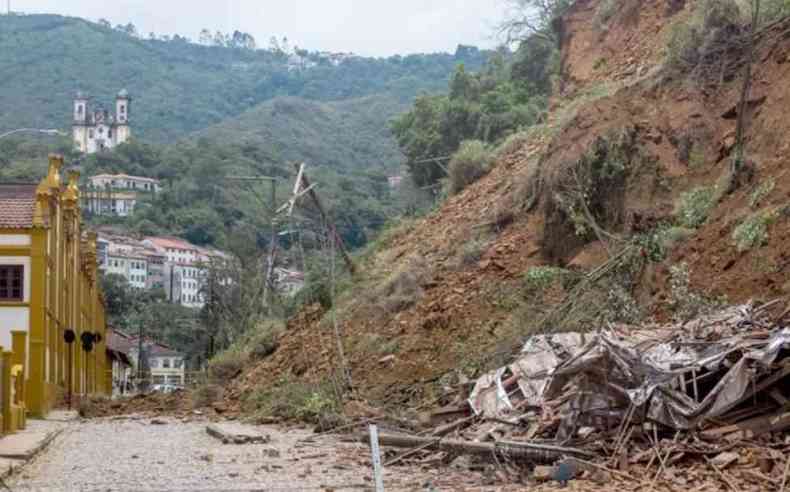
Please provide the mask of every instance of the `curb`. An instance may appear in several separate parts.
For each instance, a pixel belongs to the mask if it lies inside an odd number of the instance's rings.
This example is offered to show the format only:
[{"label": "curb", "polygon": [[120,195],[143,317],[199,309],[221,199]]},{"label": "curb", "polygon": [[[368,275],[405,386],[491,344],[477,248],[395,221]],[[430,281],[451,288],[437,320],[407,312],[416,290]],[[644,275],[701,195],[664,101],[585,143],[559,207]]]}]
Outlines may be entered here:
[{"label": "curb", "polygon": [[33,448],[25,454],[11,455],[0,457],[0,462],[8,462],[8,468],[3,467],[0,471],[0,484],[4,480],[12,476],[17,470],[31,461],[44,450],[62,433],[64,428],[54,430],[46,435],[46,437]]}]

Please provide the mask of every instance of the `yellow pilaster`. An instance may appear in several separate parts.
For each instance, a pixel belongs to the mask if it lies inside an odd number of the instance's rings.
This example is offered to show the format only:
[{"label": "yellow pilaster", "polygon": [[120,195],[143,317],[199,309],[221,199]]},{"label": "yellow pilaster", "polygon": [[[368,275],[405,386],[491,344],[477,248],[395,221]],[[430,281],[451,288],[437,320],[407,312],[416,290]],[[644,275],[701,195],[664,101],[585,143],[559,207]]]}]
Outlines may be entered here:
[{"label": "yellow pilaster", "polygon": [[29,355],[27,365],[27,371],[28,385],[26,399],[26,405],[32,415],[43,416],[49,409],[51,402],[46,401],[45,374],[45,294],[44,285],[46,278],[46,257],[45,253],[46,229],[33,229],[31,236],[31,280],[29,330]]},{"label": "yellow pilaster", "polygon": [[[12,339],[12,365],[19,365],[25,367],[27,360],[27,333],[24,331],[11,331]],[[26,401],[25,396],[25,391],[26,384],[22,384],[20,387],[20,393],[17,398],[21,401]],[[24,381],[24,375],[22,377]]]},{"label": "yellow pilaster", "polygon": [[2,351],[2,347],[0,347],[2,362],[2,370],[0,376],[2,379],[2,404],[3,426],[3,434],[15,431],[15,425],[12,413],[12,388],[11,384],[12,352]]}]

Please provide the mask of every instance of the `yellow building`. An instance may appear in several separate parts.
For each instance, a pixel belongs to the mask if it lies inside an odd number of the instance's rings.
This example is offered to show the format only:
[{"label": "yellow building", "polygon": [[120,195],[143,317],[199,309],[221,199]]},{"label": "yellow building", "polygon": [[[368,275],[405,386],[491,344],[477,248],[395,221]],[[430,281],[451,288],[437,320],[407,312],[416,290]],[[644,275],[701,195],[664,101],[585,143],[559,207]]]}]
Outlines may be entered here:
[{"label": "yellow building", "polygon": [[4,432],[20,425],[17,418],[19,407],[29,415],[43,416],[61,399],[93,393],[108,393],[105,371],[106,330],[103,300],[98,282],[95,234],[82,230],[78,184],[79,174],[75,171],[68,172],[68,183],[61,179],[62,156],[50,156],[48,175],[38,184],[0,184],[0,345],[4,351],[2,371],[24,375],[24,383],[9,384],[17,390],[3,400]]}]

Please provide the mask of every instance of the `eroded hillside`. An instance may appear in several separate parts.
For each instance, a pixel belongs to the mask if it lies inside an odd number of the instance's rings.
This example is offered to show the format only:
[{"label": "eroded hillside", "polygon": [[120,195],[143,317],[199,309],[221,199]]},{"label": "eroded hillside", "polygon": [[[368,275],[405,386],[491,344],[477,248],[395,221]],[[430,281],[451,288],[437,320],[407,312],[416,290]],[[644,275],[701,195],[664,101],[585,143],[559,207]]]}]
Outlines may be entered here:
[{"label": "eroded hillside", "polygon": [[[790,90],[790,21],[767,24],[756,36],[754,78],[746,116],[746,177],[730,188],[727,178],[735,150],[735,132],[746,57],[743,49],[729,49],[724,41],[742,26],[722,22],[703,57],[691,68],[672,62],[672,30],[693,18],[695,3],[675,0],[636,0],[604,16],[599,1],[581,0],[565,16],[561,26],[563,67],[548,122],[510,139],[500,150],[497,163],[485,177],[444,202],[435,212],[386,231],[364,259],[353,285],[341,293],[332,312],[315,305],[295,317],[279,340],[279,349],[237,378],[226,396],[240,404],[254,388],[293,378],[319,382],[346,365],[355,394],[376,404],[441,403],[446,386],[472,378],[508,359],[525,335],[543,330],[591,329],[608,321],[644,322],[651,319],[684,318],[717,303],[773,298],[788,293],[786,239],[790,232],[787,208],[790,180],[785,171],[790,157],[789,121],[785,116]],[[340,334],[345,361],[340,360],[336,334]]]}]

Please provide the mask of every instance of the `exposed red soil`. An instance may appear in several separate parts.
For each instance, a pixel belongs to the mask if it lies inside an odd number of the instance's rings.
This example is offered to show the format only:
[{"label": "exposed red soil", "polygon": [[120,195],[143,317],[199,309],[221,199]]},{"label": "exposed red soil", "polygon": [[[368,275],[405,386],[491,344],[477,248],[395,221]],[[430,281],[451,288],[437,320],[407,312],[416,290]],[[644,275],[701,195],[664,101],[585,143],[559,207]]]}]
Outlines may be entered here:
[{"label": "exposed red soil", "polygon": [[[382,249],[363,264],[364,276],[350,296],[339,300],[338,319],[352,383],[359,396],[377,403],[431,402],[440,396],[442,379],[458,370],[474,376],[482,359],[498,347],[513,306],[501,305],[509,290],[518,289],[528,268],[550,262],[543,245],[544,225],[541,204],[529,213],[521,212],[500,232],[491,234],[479,261],[458,267],[459,252],[482,233],[505,197],[539,161],[546,177],[566,162],[577,160],[597,138],[613,130],[634,127],[641,149],[653,164],[633,174],[627,184],[625,209],[629,219],[619,232],[629,233],[639,229],[641,220],[652,224],[671,218],[679,195],[699,185],[713,186],[729,166],[736,120],[724,115],[735,107],[741,87],[740,76],[717,87],[663,79],[654,67],[661,60],[666,32],[672,20],[689,14],[674,0],[642,0],[637,14],[613,19],[604,35],[591,27],[597,1],[581,0],[566,18],[563,54],[566,92],[576,92],[604,81],[621,81],[625,87],[583,106],[572,120],[556,134],[535,139],[513,154],[504,157],[488,175],[442,205],[438,210],[393,232]],[[640,298],[655,314],[662,315],[669,292],[666,278],[669,265],[687,261],[693,286],[708,295],[725,295],[731,303],[788,294],[787,269],[790,257],[784,245],[790,236],[790,222],[783,214],[770,226],[768,244],[739,254],[732,241],[733,228],[751,212],[748,201],[756,186],[772,178],[776,186],[757,208],[784,206],[790,194],[790,175],[785,171],[790,163],[790,120],[786,116],[790,94],[790,23],[785,23],[760,37],[754,85],[746,152],[756,171],[752,182],[722,200],[703,227],[646,275]],[[340,365],[331,318],[317,306],[303,311],[290,322],[276,353],[248,370],[227,389],[228,400],[235,406],[251,388],[288,376],[320,381]],[[376,292],[391,274],[417,265],[424,270],[417,302],[399,311],[380,308]],[[607,258],[600,244],[593,242],[572,249],[552,261],[578,269],[592,269]],[[678,147],[683,138],[696,143],[700,157],[691,166]],[[606,58],[608,69],[593,68],[596,59]]]}]

